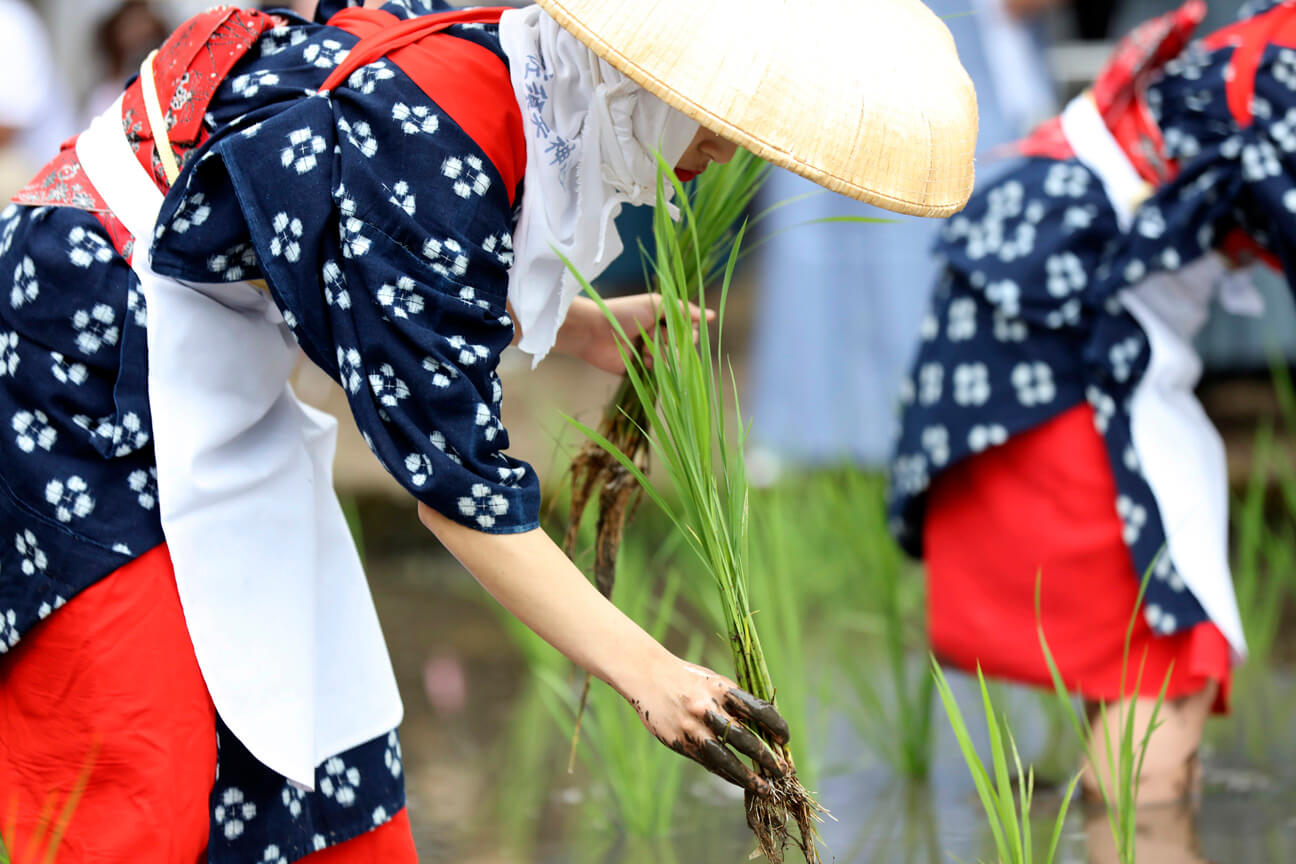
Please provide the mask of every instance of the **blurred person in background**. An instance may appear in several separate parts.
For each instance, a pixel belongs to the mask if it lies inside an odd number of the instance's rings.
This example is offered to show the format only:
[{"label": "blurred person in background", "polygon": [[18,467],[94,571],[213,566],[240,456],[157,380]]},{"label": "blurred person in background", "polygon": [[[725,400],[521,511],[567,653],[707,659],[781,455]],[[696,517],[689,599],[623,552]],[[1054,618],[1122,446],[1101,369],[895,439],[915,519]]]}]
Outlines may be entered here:
[{"label": "blurred person in background", "polygon": [[[930,251],[941,225],[935,220],[902,218],[888,225],[806,225],[812,221],[848,217],[892,218],[892,214],[824,191],[790,172],[775,169],[762,192],[766,203],[786,202],[762,221],[769,238],[760,253],[759,285],[749,377],[752,426],[751,465],[755,482],[773,482],[784,464],[831,465],[845,460],[876,469],[886,465],[894,433],[894,410],[899,384],[916,344],[918,327],[937,266]],[[979,105],[978,183],[984,183],[997,169],[983,158],[998,146],[1014,140],[1051,113],[1056,103],[1045,60],[1041,13],[1055,0],[927,0],[926,6],[944,19],[955,39],[961,59],[976,87]]]},{"label": "blurred person in background", "polygon": [[0,92],[0,200],[5,200],[22,186],[34,171],[63,140],[75,131],[75,119],[63,80],[53,61],[48,35],[41,19],[24,0],[0,0],[0,55],[6,66],[6,81]]},{"label": "blurred person in background", "polygon": [[1092,86],[1019,145],[1021,158],[947,223],[937,250],[944,268],[922,329],[921,349],[902,390],[902,432],[891,472],[891,526],[902,546],[927,564],[929,640],[941,661],[1018,682],[1052,687],[1035,628],[1039,619],[1067,687],[1084,698],[1096,731],[1084,784],[1090,793],[1109,771],[1101,742],[1123,716],[1133,717],[1135,741],[1147,731],[1159,693],[1165,700],[1142,770],[1139,803],[1180,803],[1194,795],[1200,783],[1197,750],[1208,715],[1227,710],[1232,669],[1247,653],[1228,556],[1228,484],[1224,445],[1192,392],[1203,370],[1192,340],[1214,310],[1255,312],[1258,298],[1236,269],[1255,261],[1296,276],[1296,3],[1262,0],[1246,9],[1241,21],[1192,41],[1208,10],[1192,0],[1173,12],[1144,24],[1122,41]]},{"label": "blurred person in background", "polygon": [[149,0],[126,0],[98,21],[94,34],[94,44],[101,61],[102,72],[99,83],[94,86],[87,97],[85,105],[85,119],[87,123],[104,110],[119,96],[127,79],[138,73],[141,63],[148,53],[159,46],[170,32],[168,24],[155,10]]}]

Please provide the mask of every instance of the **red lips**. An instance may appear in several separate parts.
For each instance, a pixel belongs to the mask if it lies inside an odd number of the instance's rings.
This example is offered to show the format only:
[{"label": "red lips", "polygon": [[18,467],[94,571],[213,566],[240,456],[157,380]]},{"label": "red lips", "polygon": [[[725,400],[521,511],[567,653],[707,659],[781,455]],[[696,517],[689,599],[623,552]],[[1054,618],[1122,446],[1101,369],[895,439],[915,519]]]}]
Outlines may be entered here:
[{"label": "red lips", "polygon": [[687,170],[680,168],[675,168],[675,176],[682,182],[686,183],[696,178],[700,172]]}]

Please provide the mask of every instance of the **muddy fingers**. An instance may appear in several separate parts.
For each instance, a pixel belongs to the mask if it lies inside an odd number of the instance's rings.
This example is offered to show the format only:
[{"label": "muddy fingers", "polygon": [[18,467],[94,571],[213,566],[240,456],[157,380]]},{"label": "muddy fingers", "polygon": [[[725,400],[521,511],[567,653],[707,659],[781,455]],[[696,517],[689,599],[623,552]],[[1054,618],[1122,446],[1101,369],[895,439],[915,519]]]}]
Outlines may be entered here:
[{"label": "muddy fingers", "polygon": [[752,759],[769,775],[780,776],[787,773],[789,767],[754,734],[741,724],[714,711],[708,711],[705,717],[706,723],[722,744],[728,745]]},{"label": "muddy fingers", "polygon": [[780,746],[788,742],[790,736],[788,724],[777,711],[771,703],[757,698],[743,690],[733,687],[726,694],[724,708],[730,713],[761,733]]},{"label": "muddy fingers", "polygon": [[696,760],[711,772],[730,782],[755,794],[763,796],[769,793],[768,783],[753,772],[726,747],[714,738],[708,738],[697,746]]}]

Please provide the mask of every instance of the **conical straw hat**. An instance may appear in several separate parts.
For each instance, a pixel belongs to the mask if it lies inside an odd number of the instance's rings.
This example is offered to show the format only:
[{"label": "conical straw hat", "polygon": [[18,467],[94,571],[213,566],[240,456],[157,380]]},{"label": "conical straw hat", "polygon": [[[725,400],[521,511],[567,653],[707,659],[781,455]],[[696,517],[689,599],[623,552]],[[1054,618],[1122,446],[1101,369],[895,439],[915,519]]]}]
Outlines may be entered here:
[{"label": "conical straw hat", "polygon": [[946,216],[961,209],[971,193],[977,122],[976,97],[947,27],[918,0],[536,0],[558,23],[637,83],[718,134],[829,189],[896,212],[925,216]]}]

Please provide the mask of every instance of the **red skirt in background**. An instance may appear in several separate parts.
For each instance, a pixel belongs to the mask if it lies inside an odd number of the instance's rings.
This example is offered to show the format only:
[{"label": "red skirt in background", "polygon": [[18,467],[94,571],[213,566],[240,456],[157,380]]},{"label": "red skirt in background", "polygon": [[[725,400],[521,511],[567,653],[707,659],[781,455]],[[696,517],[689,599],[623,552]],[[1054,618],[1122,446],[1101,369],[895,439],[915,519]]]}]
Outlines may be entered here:
[{"label": "red skirt in background", "polygon": [[1168,700],[1199,692],[1213,681],[1220,685],[1215,711],[1226,711],[1231,669],[1229,645],[1219,630],[1209,622],[1170,636],[1155,635],[1139,611],[1135,621],[1124,688],[1121,675],[1126,632],[1137,601],[1140,579],[1122,535],[1122,524],[1115,508],[1117,493],[1104,444],[1093,424],[1092,409],[1086,403],[948,470],[935,481],[929,497],[924,527],[924,551],[928,584],[928,625],[933,651],[941,661],[973,672],[978,664],[987,675],[1051,688],[1052,680],[1037,636],[1035,598],[1037,574],[1041,581],[1042,621],[1048,644],[1069,690],[1091,700],[1113,701],[1125,694],[1156,698],[1169,672]]},{"label": "red skirt in background", "polygon": [[[216,769],[216,713],[202,678],[186,628],[167,548],[161,545],[78,595],[36,628],[8,654],[0,656],[0,830],[14,864],[44,862],[53,832],[62,824],[57,864],[94,864],[129,861],[133,864],[183,864],[205,862],[211,813],[209,797]],[[407,815],[403,810],[388,823],[357,838],[306,857],[308,864],[411,864],[417,860]]]}]

